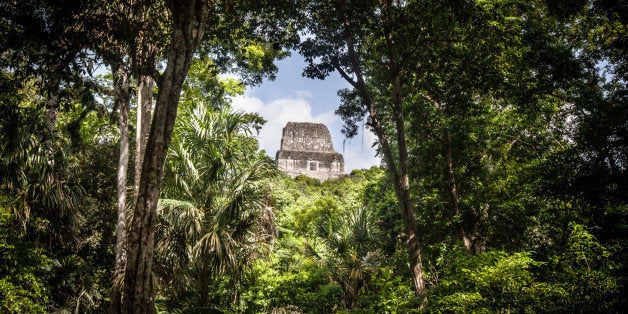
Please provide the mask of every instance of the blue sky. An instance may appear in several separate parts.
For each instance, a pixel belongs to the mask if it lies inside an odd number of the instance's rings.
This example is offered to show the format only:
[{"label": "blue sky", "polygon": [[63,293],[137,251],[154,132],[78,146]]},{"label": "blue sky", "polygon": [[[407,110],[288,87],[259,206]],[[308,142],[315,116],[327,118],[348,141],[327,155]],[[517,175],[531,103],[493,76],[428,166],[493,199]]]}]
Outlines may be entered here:
[{"label": "blue sky", "polygon": [[344,150],[345,170],[348,174],[353,169],[367,168],[373,165],[380,165],[379,157],[375,157],[375,150],[371,147],[376,137],[365,128],[363,133],[351,139],[347,139],[341,134],[342,120],[333,113],[341,102],[336,91],[349,86],[337,73],[333,73],[324,80],[316,80],[305,78],[301,76],[305,63],[301,56],[293,51],[292,56],[277,63],[279,69],[275,81],[265,81],[261,85],[248,88],[245,95],[233,98],[233,108],[250,112],[256,112],[263,116],[268,121],[261,131],[258,137],[261,148],[265,150],[268,155],[273,158],[280,145],[282,129],[288,121],[303,122],[316,122],[326,124],[330,130],[334,147],[337,152],[343,153],[343,140],[345,141]]}]

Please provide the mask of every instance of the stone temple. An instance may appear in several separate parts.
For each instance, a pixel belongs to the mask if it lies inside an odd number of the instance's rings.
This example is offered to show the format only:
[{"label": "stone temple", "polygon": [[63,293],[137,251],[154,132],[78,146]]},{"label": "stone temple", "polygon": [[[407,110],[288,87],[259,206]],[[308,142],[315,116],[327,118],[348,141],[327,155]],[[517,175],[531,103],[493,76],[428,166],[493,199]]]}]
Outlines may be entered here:
[{"label": "stone temple", "polygon": [[283,131],[280,150],[276,153],[276,160],[278,168],[292,177],[302,174],[322,181],[324,180],[338,178],[344,174],[344,160],[342,154],[336,152],[333,147],[329,130],[324,124],[304,122],[288,122]]}]

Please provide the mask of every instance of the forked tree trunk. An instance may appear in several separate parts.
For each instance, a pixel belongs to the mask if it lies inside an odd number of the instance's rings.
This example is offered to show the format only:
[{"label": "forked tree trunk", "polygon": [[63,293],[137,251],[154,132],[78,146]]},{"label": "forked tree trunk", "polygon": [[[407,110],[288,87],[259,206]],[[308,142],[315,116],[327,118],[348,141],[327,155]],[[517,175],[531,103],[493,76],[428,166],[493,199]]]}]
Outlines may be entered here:
[{"label": "forked tree trunk", "polygon": [[155,313],[153,284],[151,280],[154,244],[154,232],[156,209],[159,196],[163,172],[163,168],[175,121],[182,85],[185,79],[191,63],[195,49],[203,35],[203,27],[207,18],[208,10],[208,2],[204,0],[172,0],[167,3],[172,17],[171,38],[166,68],[158,83],[158,93],[149,136],[146,146],[141,172],[141,178],[132,219],[128,233],[127,252],[127,259],[124,282],[123,313]]},{"label": "forked tree trunk", "polygon": [[117,214],[116,258],[110,308],[110,313],[120,313],[122,285],[124,274],[124,269],[126,261],[125,243],[126,237],[126,189],[129,158],[128,116],[130,99],[128,74],[123,63],[121,62],[112,67],[114,90],[114,99],[119,109],[119,118],[120,140],[119,159],[117,181],[117,201],[118,205]]}]

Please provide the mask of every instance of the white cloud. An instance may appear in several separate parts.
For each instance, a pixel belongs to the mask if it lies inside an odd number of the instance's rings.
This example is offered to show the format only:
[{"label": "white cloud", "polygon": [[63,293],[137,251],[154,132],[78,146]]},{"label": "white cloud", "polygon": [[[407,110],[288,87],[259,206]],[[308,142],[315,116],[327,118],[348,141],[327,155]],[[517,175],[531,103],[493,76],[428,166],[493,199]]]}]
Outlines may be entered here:
[{"label": "white cloud", "polygon": [[297,98],[310,98],[314,96],[310,91],[302,90],[296,90],[298,91],[294,91],[294,95],[295,94]]},{"label": "white cloud", "polygon": [[268,155],[273,158],[280,146],[283,127],[289,122],[313,122],[326,124],[330,130],[335,150],[341,153],[343,152],[343,140],[345,140],[344,155],[346,173],[354,169],[368,168],[379,163],[379,158],[374,157],[375,151],[371,146],[376,137],[369,131],[365,129],[365,133],[359,135],[355,138],[346,140],[340,132],[342,125],[342,120],[330,111],[313,116],[311,104],[307,99],[313,96],[309,91],[296,91],[294,97],[289,97],[277,99],[265,103],[257,97],[239,96],[233,98],[232,104],[234,109],[249,112],[256,112],[268,121],[261,130],[258,138],[261,149],[265,150]]}]

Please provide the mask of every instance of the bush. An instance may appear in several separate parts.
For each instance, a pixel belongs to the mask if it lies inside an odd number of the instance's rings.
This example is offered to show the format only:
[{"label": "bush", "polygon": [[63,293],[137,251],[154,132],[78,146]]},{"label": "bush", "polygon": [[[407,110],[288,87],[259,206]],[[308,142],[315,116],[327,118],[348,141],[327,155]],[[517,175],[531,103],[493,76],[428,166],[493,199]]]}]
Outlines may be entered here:
[{"label": "bush", "polygon": [[45,269],[50,263],[49,258],[43,254],[41,250],[29,242],[25,241],[20,230],[21,226],[13,221],[10,214],[6,208],[0,206],[0,312],[7,313],[44,313],[50,297],[44,283],[45,275]]},{"label": "bush", "polygon": [[532,269],[543,264],[532,259],[530,251],[511,254],[499,251],[492,251],[475,256],[462,253],[454,257],[451,263],[443,272],[443,278],[429,293],[428,310],[435,312],[528,312],[559,311],[563,306],[563,301],[569,295],[561,286],[537,281],[534,276]]}]

